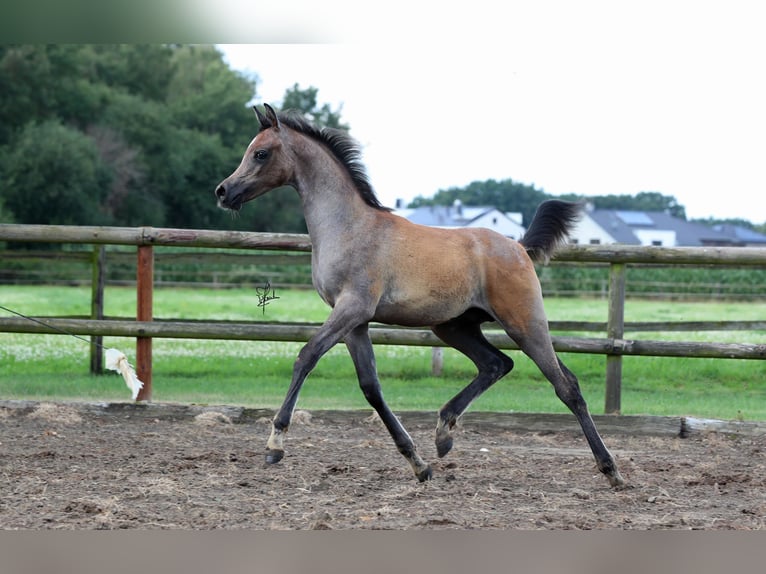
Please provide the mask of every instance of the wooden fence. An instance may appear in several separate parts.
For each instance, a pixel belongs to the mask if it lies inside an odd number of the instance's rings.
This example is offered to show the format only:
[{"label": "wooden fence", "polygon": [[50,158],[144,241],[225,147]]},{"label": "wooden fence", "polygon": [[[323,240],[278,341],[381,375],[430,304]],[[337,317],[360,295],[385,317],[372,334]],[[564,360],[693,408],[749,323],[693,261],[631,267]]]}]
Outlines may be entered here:
[{"label": "wooden fence", "polygon": [[[128,336],[137,338],[136,366],[139,377],[146,383],[137,400],[151,400],[151,340],[158,337],[180,338],[265,340],[306,342],[319,326],[300,324],[161,321],[153,321],[152,306],[154,279],[154,246],[272,250],[310,253],[311,243],[307,235],[150,228],[89,227],[0,224],[0,241],[81,244],[93,245],[92,311],[90,319],[45,318],[45,325],[16,317],[0,318],[0,331],[27,333],[68,333],[92,336],[91,367],[100,369],[100,338],[104,336]],[[766,248],[721,247],[681,248],[600,245],[596,246],[572,246],[561,250],[553,262],[609,263],[608,314],[606,323],[551,322],[551,331],[606,331],[606,338],[567,337],[553,336],[556,351],[606,355],[606,384],[605,413],[619,414],[621,406],[622,357],[626,355],[754,359],[766,359],[766,345],[701,342],[678,342],[624,339],[626,327],[633,331],[668,330],[762,329],[766,327],[766,319],[741,322],[722,321],[624,324],[625,282],[628,265],[652,264],[766,267]],[[103,245],[128,245],[137,247],[136,269],[137,305],[136,321],[103,319],[103,312]],[[444,344],[428,330],[396,328],[372,325],[370,338],[377,344],[428,346],[439,348]],[[517,349],[515,345],[503,332],[489,328],[486,337],[501,349]]]}]

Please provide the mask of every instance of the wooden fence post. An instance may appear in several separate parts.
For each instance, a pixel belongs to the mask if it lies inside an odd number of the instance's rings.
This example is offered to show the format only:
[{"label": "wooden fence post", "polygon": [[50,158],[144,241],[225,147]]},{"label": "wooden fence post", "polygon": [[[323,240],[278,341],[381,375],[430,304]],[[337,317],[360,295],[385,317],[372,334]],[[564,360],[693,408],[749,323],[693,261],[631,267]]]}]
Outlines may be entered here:
[{"label": "wooden fence post", "polygon": [[432,376],[436,377],[441,376],[443,368],[443,347],[432,347],[432,363],[431,361],[432,369]]},{"label": "wooden fence post", "polygon": [[[139,245],[138,250],[137,273],[137,321],[153,321],[153,283],[154,261],[153,247],[149,245]],[[151,401],[152,387],[152,337],[137,337],[136,344],[136,373],[139,379],[143,382],[144,386],[137,396],[138,401]]]},{"label": "wooden fence post", "polygon": [[[105,246],[95,245],[93,251],[92,265],[91,296],[91,311],[90,318],[94,320],[102,320],[104,317],[103,309],[104,303],[104,288],[105,276],[104,272],[105,252]],[[98,375],[103,374],[103,336],[96,335],[90,337],[91,344],[90,355],[90,373]]]},{"label": "wooden fence post", "polygon": [[[622,339],[624,335],[624,314],[626,267],[625,263],[612,263],[610,267],[609,280],[609,293],[607,327],[607,338],[612,339]],[[605,414],[619,414],[621,410],[622,355],[617,354],[608,354],[606,358],[606,377]]]}]

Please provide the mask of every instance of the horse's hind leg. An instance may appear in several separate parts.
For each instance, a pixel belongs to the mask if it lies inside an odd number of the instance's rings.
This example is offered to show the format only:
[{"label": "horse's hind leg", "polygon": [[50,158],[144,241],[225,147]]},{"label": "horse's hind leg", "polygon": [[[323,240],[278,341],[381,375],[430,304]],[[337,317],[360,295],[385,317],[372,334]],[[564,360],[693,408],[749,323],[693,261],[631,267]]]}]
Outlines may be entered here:
[{"label": "horse's hind leg", "polygon": [[439,338],[465,355],[477,366],[478,373],[471,383],[441,407],[437,423],[435,440],[438,456],[443,457],[451,450],[453,442],[451,431],[460,416],[474,400],[498,380],[513,369],[513,360],[490,344],[483,335],[480,328],[480,323],[466,318],[458,318],[431,328]]},{"label": "horse's hind leg", "polygon": [[524,353],[534,361],[549,381],[553,384],[556,394],[577,418],[596,460],[598,468],[607,478],[612,486],[622,486],[624,481],[612,456],[604,444],[596,428],[588,409],[586,402],[581,393],[577,378],[560,360],[553,349],[546,321],[540,321],[528,325],[525,331],[509,330],[508,334],[515,340]]},{"label": "horse's hind leg", "polygon": [[420,482],[431,479],[432,473],[431,468],[419,455],[411,438],[398,419],[390,409],[384,400],[377,374],[372,343],[369,337],[368,326],[364,324],[351,331],[344,339],[355,366],[360,386],[368,402],[376,411],[391,435],[400,453],[407,459]]}]

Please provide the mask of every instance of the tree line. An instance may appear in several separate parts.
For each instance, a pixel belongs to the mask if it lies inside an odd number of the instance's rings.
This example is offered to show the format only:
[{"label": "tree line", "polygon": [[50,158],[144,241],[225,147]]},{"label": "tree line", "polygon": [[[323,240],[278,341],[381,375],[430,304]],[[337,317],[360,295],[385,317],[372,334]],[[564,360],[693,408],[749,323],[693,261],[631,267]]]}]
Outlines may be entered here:
[{"label": "tree line", "polygon": [[[259,199],[258,205],[234,216],[217,208],[212,188],[234,169],[258,126],[248,103],[257,99],[258,79],[230,69],[216,47],[208,45],[6,45],[0,46],[0,222],[48,224],[145,226],[290,232],[306,232],[298,196],[291,189],[279,189]],[[416,197],[409,206],[452,204],[457,198],[467,205],[491,205],[503,211],[521,212],[527,224],[541,201],[553,197],[542,190],[510,179],[499,181],[491,179],[438,191],[433,197]],[[318,102],[318,88],[302,88],[296,83],[276,105],[282,109],[297,109],[317,124],[349,131],[349,126],[342,121],[341,110]],[[596,207],[664,211],[685,219],[685,209],[672,197],[656,192],[643,192],[636,195],[611,195],[586,198]],[[749,221],[734,221],[757,230]],[[558,197],[571,200],[583,199],[572,195]]]},{"label": "tree line", "polygon": [[[247,104],[256,97],[258,79],[230,69],[215,46],[183,45],[0,45],[0,222],[48,224],[145,226],[273,231],[306,231],[296,193],[281,189],[261,200],[259,207],[235,217],[217,208],[212,189],[239,164],[244,149],[257,131],[257,120]],[[317,103],[317,88],[301,89],[297,83],[286,92],[281,106],[299,109],[317,123],[347,130],[338,110]]]}]

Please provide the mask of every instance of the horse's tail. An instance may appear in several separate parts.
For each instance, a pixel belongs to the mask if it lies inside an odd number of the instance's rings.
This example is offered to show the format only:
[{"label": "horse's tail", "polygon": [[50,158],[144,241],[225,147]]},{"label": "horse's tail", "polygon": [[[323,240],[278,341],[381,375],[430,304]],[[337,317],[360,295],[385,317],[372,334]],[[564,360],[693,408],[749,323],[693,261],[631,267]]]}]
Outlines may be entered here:
[{"label": "horse's tail", "polygon": [[534,262],[547,264],[556,249],[565,242],[568,235],[579,219],[582,211],[582,204],[558,200],[547,200],[540,204],[529,227],[520,242]]}]

